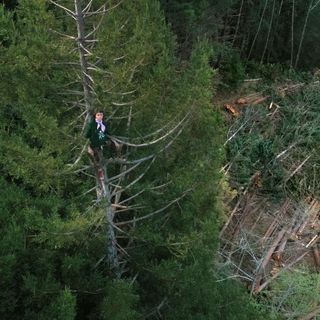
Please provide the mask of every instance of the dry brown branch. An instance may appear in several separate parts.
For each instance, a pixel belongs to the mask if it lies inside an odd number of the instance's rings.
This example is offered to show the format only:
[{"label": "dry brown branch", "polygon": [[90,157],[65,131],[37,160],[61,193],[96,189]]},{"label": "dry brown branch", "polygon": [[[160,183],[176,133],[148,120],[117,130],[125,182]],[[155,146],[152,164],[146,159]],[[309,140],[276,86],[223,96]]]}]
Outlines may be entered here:
[{"label": "dry brown branch", "polygon": [[306,211],[306,215],[307,215],[304,222],[300,227],[297,232],[297,235],[300,236],[303,232],[306,226],[311,222],[313,224],[316,219],[319,212],[318,203],[315,199],[313,199]]},{"label": "dry brown branch", "polygon": [[260,292],[275,279],[283,272],[286,270],[290,269],[292,266],[304,258],[309,252],[310,251],[306,251],[293,261],[289,264],[285,266],[276,273],[266,281],[262,284],[260,286],[257,290],[252,293],[257,294]]},{"label": "dry brown branch", "polygon": [[265,268],[269,261],[270,261],[271,257],[279,243],[285,234],[287,229],[283,228],[279,233],[275,240],[272,243],[269,249],[265,255],[262,261],[258,267],[255,273],[256,275],[255,279],[252,284],[251,290],[251,294],[259,291],[260,285],[260,280],[262,279],[261,274],[261,273]]},{"label": "dry brown branch", "polygon": [[306,246],[306,248],[310,247],[312,245],[319,239],[319,235],[315,235],[308,243]]},{"label": "dry brown branch", "polygon": [[316,245],[312,248],[313,250],[313,255],[318,272],[319,270],[320,272],[320,256],[319,249],[317,245]]},{"label": "dry brown branch", "polygon": [[219,237],[220,235],[220,239],[221,238],[228,227],[233,218],[234,215],[237,211],[241,203],[242,199],[242,197],[240,197],[231,213],[227,221],[224,226],[220,232]]},{"label": "dry brown branch", "polygon": [[260,104],[270,98],[272,96],[264,96],[266,97],[262,97],[258,98],[250,103],[251,105],[255,105]]},{"label": "dry brown branch", "polygon": [[280,242],[278,246],[272,255],[272,256],[275,260],[276,261],[280,264],[281,262],[283,253],[289,238],[290,237],[292,232],[292,228],[288,227],[291,229],[288,229],[286,233]]},{"label": "dry brown branch", "polygon": [[237,211],[243,199],[242,196],[246,195],[252,183],[257,176],[260,172],[255,172],[251,177],[249,181],[247,186],[242,195],[239,196],[239,199],[231,213],[227,221],[221,230],[219,234],[220,238],[221,238],[233,218],[234,215]]}]

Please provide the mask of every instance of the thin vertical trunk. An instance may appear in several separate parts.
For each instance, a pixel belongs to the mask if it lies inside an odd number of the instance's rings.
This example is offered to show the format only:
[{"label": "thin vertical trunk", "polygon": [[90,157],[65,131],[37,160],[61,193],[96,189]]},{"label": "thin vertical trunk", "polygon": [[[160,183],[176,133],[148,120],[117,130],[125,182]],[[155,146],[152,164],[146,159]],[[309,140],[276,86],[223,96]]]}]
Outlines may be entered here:
[{"label": "thin vertical trunk", "polygon": [[80,0],[74,0],[77,30],[78,36],[77,41],[79,53],[81,71],[83,91],[84,93],[84,102],[86,109],[86,117],[84,122],[84,126],[86,125],[89,118],[90,112],[92,111],[93,107],[91,103],[91,98],[90,85],[92,82],[89,76],[87,57],[88,51],[86,51],[85,35],[84,26],[85,24],[82,10]]},{"label": "thin vertical trunk", "polygon": [[268,0],[265,0],[264,8],[263,9],[259,23],[257,31],[251,45],[247,58],[247,60],[249,60],[251,56],[252,52],[253,49],[256,41],[257,40],[264,17],[268,3]]},{"label": "thin vertical trunk", "polygon": [[308,9],[304,24],[300,40],[298,50],[296,57],[296,58],[294,66],[296,68],[298,64],[300,57],[302,46],[302,45],[304,38],[307,25],[309,19],[310,13],[312,9],[312,2],[314,1],[311,1],[309,6]]},{"label": "thin vertical trunk", "polygon": [[241,16],[242,16],[242,12],[244,0],[241,0],[241,3],[238,16],[237,23],[234,35],[234,37],[232,43],[232,45],[233,47],[236,40],[237,37],[240,24]]},{"label": "thin vertical trunk", "polygon": [[120,278],[121,276],[117,246],[117,241],[114,226],[114,217],[115,213],[112,207],[111,198],[111,193],[109,187],[106,182],[108,179],[106,170],[104,167],[104,178],[101,182],[103,190],[102,196],[104,201],[106,218],[107,224],[107,242],[108,240],[107,249],[107,262],[111,269],[114,273],[116,277]]},{"label": "thin vertical trunk", "polygon": [[271,31],[273,24],[274,15],[275,9],[276,0],[274,0],[272,9],[272,13],[271,18],[270,25],[269,25],[267,37],[265,45],[261,59],[260,64],[262,64],[264,60],[265,55],[268,47],[270,36]]},{"label": "thin vertical trunk", "polygon": [[293,59],[294,43],[294,19],[295,7],[295,3],[294,1],[296,0],[293,0],[292,7],[291,24],[291,60],[290,64],[292,68],[293,66]]},{"label": "thin vertical trunk", "polygon": [[[111,194],[108,182],[107,172],[105,165],[101,165],[104,161],[102,151],[99,156],[100,160],[96,163],[95,167],[97,179],[97,198],[103,203],[106,217],[107,227],[107,262],[116,277],[120,277],[121,275],[120,271],[116,237],[113,220],[114,220],[114,212],[111,201]],[[92,78],[90,77],[87,58],[90,53],[86,46],[85,26],[84,15],[82,9],[80,0],[74,0],[76,21],[78,36],[77,40],[79,53],[84,98],[84,102],[86,110],[86,117],[84,122],[84,126],[86,125],[90,117],[90,113],[93,109],[93,105]]]}]

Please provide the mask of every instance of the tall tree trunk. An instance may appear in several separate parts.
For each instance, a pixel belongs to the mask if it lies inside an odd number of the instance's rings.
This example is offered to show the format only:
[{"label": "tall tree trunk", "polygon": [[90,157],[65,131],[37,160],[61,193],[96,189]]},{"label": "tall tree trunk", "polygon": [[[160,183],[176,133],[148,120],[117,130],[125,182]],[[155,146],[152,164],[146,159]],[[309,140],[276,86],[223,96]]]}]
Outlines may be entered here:
[{"label": "tall tree trunk", "polygon": [[[107,261],[111,269],[117,277],[121,276],[119,265],[116,234],[114,227],[114,211],[112,207],[111,197],[111,193],[109,188],[106,168],[103,164],[103,156],[101,152],[101,159],[95,167],[97,178],[97,190],[99,190],[97,197],[99,201],[103,204],[105,212],[107,225]],[[88,64],[88,56],[91,54],[86,44],[87,44],[85,32],[85,24],[84,13],[82,9],[80,0],[74,0],[75,10],[75,17],[78,35],[77,41],[79,53],[82,82],[86,112],[84,127],[90,118],[90,114],[93,109],[93,97],[94,93],[92,88],[93,82],[92,78],[89,73]]]}]

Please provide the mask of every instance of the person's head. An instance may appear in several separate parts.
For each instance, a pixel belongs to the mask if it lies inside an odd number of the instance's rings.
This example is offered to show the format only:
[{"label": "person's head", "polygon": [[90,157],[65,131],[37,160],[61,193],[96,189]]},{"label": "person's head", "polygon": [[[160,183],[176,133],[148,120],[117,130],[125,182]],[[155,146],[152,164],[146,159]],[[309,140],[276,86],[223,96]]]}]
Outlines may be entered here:
[{"label": "person's head", "polygon": [[96,112],[95,113],[95,120],[100,121],[104,120],[103,119],[104,114],[103,113],[102,111],[98,111]]}]

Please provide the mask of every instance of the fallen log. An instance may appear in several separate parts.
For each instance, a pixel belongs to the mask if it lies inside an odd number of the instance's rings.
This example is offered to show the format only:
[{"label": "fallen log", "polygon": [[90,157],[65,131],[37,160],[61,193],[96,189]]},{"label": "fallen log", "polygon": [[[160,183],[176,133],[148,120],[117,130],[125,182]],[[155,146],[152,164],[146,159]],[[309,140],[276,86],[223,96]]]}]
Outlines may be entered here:
[{"label": "fallen log", "polygon": [[278,234],[276,238],[272,243],[269,249],[263,259],[261,263],[258,267],[255,273],[256,273],[256,277],[252,284],[251,293],[259,292],[260,285],[259,283],[261,280],[261,273],[265,268],[270,260],[276,248],[277,247],[287,231],[284,227]]},{"label": "fallen log", "polygon": [[317,270],[318,271],[320,271],[320,255],[318,246],[314,246],[313,249],[313,256]]},{"label": "fallen log", "polygon": [[273,233],[281,220],[283,216],[286,212],[288,208],[289,204],[289,202],[287,198],[281,207],[278,211],[272,222],[267,230],[264,235],[259,242],[261,246],[263,246],[265,242]]}]

